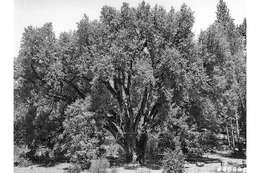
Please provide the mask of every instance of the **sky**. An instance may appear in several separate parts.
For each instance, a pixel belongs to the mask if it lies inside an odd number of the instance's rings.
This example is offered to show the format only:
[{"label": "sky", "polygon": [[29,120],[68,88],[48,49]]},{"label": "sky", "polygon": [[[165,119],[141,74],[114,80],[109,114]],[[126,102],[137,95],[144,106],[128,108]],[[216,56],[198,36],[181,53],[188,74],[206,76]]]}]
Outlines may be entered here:
[{"label": "sky", "polygon": [[[14,55],[17,55],[20,47],[20,43],[22,35],[24,28],[30,25],[39,27],[48,22],[52,22],[57,37],[59,33],[65,31],[76,30],[76,24],[83,17],[84,13],[91,19],[89,20],[99,19],[100,15],[100,11],[103,6],[108,5],[120,9],[123,2],[128,2],[131,7],[136,7],[143,0],[14,0]],[[216,6],[219,0],[144,0],[152,6],[156,4],[163,6],[168,11],[172,5],[177,11],[184,2],[194,11],[195,21],[193,28],[193,31],[197,37],[201,30],[205,30],[209,25],[213,23],[216,18]],[[235,24],[240,24],[246,16],[246,0],[225,0],[227,5],[230,10],[231,15],[235,20]]]}]

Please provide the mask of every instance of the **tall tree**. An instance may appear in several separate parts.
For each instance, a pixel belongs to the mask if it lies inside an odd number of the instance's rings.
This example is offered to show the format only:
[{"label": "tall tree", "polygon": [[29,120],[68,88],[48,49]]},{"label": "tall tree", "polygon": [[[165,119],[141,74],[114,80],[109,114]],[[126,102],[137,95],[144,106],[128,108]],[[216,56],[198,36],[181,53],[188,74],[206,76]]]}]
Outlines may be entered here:
[{"label": "tall tree", "polygon": [[246,55],[243,49],[242,38],[235,26],[228,9],[224,1],[220,0],[217,6],[217,20],[205,31],[201,33],[199,40],[200,57],[203,59],[204,67],[212,85],[213,91],[211,95],[217,115],[220,115],[218,119],[220,124],[224,125],[223,128],[228,132],[228,127],[231,128],[231,133],[234,129],[237,135],[236,140],[239,144],[240,139],[241,129],[239,124],[245,124],[240,121],[245,121],[245,115],[246,109],[245,105],[246,85]]},{"label": "tall tree", "polygon": [[[96,40],[91,44],[85,46],[85,62],[81,63],[81,66],[88,67],[82,72],[91,71],[93,75],[93,81],[91,97],[91,105],[87,111],[94,113],[97,120],[103,123],[103,127],[113,135],[119,145],[125,150],[127,161],[131,162],[136,154],[138,160],[142,162],[144,159],[146,145],[149,133],[156,131],[162,127],[170,114],[177,114],[170,109],[178,109],[178,114],[184,115],[189,113],[191,99],[195,103],[199,95],[199,86],[205,83],[205,78],[201,67],[201,63],[197,62],[196,56],[195,45],[193,42],[193,34],[191,30],[194,22],[193,12],[184,4],[180,10],[175,13],[173,9],[169,12],[159,6],[152,8],[143,1],[136,9],[130,8],[127,3],[123,3],[120,11],[108,6],[102,7],[100,23],[95,24]],[[79,26],[78,32],[86,28],[86,24]],[[91,59],[92,63],[87,62]]]},{"label": "tall tree", "polygon": [[[206,128],[218,131],[222,119],[227,112],[234,117],[245,101],[244,86],[245,78],[244,73],[244,59],[238,46],[239,35],[237,31],[232,32],[233,22],[223,1],[220,1],[219,10],[217,20],[209,29],[201,34],[198,46],[194,41],[192,30],[194,19],[193,13],[189,7],[183,4],[178,12],[172,8],[168,12],[162,7],[157,5],[153,7],[143,1],[137,8],[132,8],[124,2],[120,10],[107,6],[102,7],[100,21],[90,21],[86,15],[78,22],[76,32],[63,33],[56,39],[50,23],[38,28],[28,27],[24,32],[21,49],[15,63],[15,108],[17,119],[15,124],[16,132],[21,129],[17,136],[26,137],[20,140],[26,144],[34,151],[41,145],[48,148],[54,153],[58,150],[64,152],[63,143],[68,143],[68,152],[76,153],[79,146],[95,150],[101,139],[93,134],[95,130],[107,130],[124,150],[128,162],[135,160],[144,161],[146,148],[148,139],[151,134],[156,134],[169,149],[174,149],[172,143],[180,143],[185,154],[192,151],[194,146],[193,139],[198,139],[198,133]],[[85,145],[74,145],[78,140],[94,141],[91,146]],[[82,129],[82,133],[78,132]]]},{"label": "tall tree", "polygon": [[67,106],[79,98],[85,98],[85,94],[88,93],[89,86],[85,81],[81,82],[78,77],[79,71],[75,63],[79,58],[79,51],[76,46],[74,34],[62,33],[58,41],[55,37],[51,23],[48,23],[39,28],[27,27],[24,32],[20,51],[18,56],[15,60],[15,86],[14,90],[15,102],[15,128],[15,132],[25,132],[21,134],[18,142],[29,146],[34,156],[35,150],[41,146],[48,148],[53,151],[56,145],[59,141],[58,136],[62,133],[63,129],[62,123],[65,118],[65,111]]}]

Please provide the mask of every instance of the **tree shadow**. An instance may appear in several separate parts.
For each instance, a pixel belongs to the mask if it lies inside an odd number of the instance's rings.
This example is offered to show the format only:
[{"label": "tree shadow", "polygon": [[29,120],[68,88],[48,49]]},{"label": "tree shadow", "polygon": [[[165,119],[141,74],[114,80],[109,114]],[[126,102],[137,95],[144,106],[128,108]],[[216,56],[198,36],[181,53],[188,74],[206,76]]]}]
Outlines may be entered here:
[{"label": "tree shadow", "polygon": [[37,167],[52,167],[58,164],[59,163],[39,163],[38,162]]},{"label": "tree shadow", "polygon": [[190,163],[195,163],[200,162],[205,164],[218,163],[222,163],[221,159],[216,158],[202,157],[190,157],[185,160]]},{"label": "tree shadow", "polygon": [[162,165],[160,161],[161,160],[156,160],[150,159],[146,160],[144,164],[140,164],[138,163],[134,164],[130,164],[126,163],[125,159],[121,158],[110,157],[106,157],[110,163],[110,165],[112,168],[115,167],[124,167],[126,169],[131,170],[136,169],[140,167],[145,167],[149,169],[156,170],[160,170]]},{"label": "tree shadow", "polygon": [[106,157],[106,158],[109,162],[111,167],[119,167],[124,166],[125,162],[125,160],[121,158],[113,157]]},{"label": "tree shadow", "polygon": [[161,159],[156,160],[148,160],[143,164],[141,165],[148,168],[152,170],[160,170],[162,166],[162,164],[160,160]]},{"label": "tree shadow", "polygon": [[232,152],[228,153],[216,153],[222,157],[230,158],[235,159],[246,159],[246,155],[244,153],[236,152]]},{"label": "tree shadow", "polygon": [[161,165],[153,164],[143,164],[145,165],[141,165],[149,169],[154,170],[160,170],[161,169]]},{"label": "tree shadow", "polygon": [[40,163],[37,163],[37,167],[47,167],[45,168],[52,167],[57,166],[57,165],[66,163],[68,162],[44,162]]}]

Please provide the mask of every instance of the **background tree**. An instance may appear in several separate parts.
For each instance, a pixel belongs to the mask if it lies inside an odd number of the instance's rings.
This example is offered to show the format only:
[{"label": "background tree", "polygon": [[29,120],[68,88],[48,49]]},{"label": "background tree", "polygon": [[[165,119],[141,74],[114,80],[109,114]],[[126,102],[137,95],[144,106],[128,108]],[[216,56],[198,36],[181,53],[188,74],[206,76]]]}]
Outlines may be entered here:
[{"label": "background tree", "polygon": [[[25,132],[18,138],[14,139],[18,142],[30,146],[32,158],[35,155],[36,149],[41,146],[50,149],[51,155],[55,155],[56,149],[60,142],[57,136],[63,132],[63,128],[62,123],[64,119],[66,107],[77,99],[85,96],[89,87],[86,83],[80,83],[81,81],[77,78],[78,72],[77,66],[74,66],[76,60],[79,55],[78,51],[73,40],[75,37],[71,34],[65,33],[61,35],[59,40],[57,41],[53,32],[51,23],[47,23],[43,27],[39,28],[28,27],[25,31],[23,35],[22,43],[18,58],[15,61],[15,87],[14,91],[15,99],[15,110],[16,114],[15,123],[15,132]],[[57,149],[58,154],[60,153]]]},{"label": "background tree", "polygon": [[246,55],[243,46],[243,37],[235,27],[233,20],[230,15],[227,7],[224,1],[220,0],[217,6],[217,20],[205,31],[201,33],[199,40],[199,53],[204,63],[204,67],[209,78],[209,82],[213,89],[211,96],[211,100],[213,101],[218,121],[223,128],[221,129],[226,131],[227,136],[233,138],[228,141],[234,141],[232,145],[234,149],[240,141],[240,136],[241,132],[246,130],[240,128],[240,124],[245,121],[245,116],[246,109],[245,105],[246,101]]}]

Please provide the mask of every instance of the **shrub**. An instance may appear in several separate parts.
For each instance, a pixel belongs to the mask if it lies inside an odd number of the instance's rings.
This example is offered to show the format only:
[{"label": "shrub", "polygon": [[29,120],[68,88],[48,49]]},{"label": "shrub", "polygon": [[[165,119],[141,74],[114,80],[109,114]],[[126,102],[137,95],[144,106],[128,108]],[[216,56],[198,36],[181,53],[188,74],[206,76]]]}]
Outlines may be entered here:
[{"label": "shrub", "polygon": [[51,149],[50,149],[46,147],[39,146],[36,150],[35,154],[35,158],[37,158],[37,160],[41,162],[49,160],[52,160],[50,159],[51,157],[51,153],[52,153]]},{"label": "shrub", "polygon": [[98,129],[96,125],[96,122],[92,113],[88,112],[88,99],[85,100],[77,100],[76,102],[69,106],[66,112],[67,117],[63,124],[64,130],[63,137],[66,141],[63,147],[67,151],[66,156],[71,159],[69,160],[73,163],[81,166],[82,169],[88,169],[90,165],[90,162],[92,159],[96,159],[101,156],[103,152],[100,147],[103,139],[102,134]]},{"label": "shrub", "polygon": [[108,145],[105,146],[106,153],[105,154],[106,156],[115,157],[113,158],[118,158],[122,149],[121,146],[113,142],[112,144]]},{"label": "shrub", "polygon": [[27,167],[32,165],[33,164],[30,160],[26,158],[20,157],[19,159],[15,161],[15,166],[23,167]]},{"label": "shrub", "polygon": [[182,137],[181,135],[181,146],[183,153],[187,156],[192,157],[198,157],[203,155],[204,151],[203,145],[203,141],[201,141],[201,134],[198,132],[190,131],[186,131]]},{"label": "shrub", "polygon": [[204,132],[200,134],[199,141],[202,147],[204,152],[211,152],[211,151],[215,149],[213,148],[217,148],[219,147],[219,143],[217,138],[215,134],[209,131],[204,131]]},{"label": "shrub", "polygon": [[92,160],[91,162],[91,166],[89,170],[92,172],[90,173],[104,173],[106,172],[106,168],[109,168],[110,166],[110,164],[108,160],[106,159],[99,159],[97,160]]},{"label": "shrub", "polygon": [[164,153],[163,162],[163,166],[167,173],[182,173],[184,169],[185,158],[180,148],[176,148],[175,150],[168,150]]},{"label": "shrub", "polygon": [[146,159],[148,159],[150,161],[154,160],[158,160],[158,154],[161,148],[158,144],[160,144],[159,142],[163,141],[161,140],[156,136],[154,136],[150,135],[148,138],[146,149],[146,156],[145,154]]},{"label": "shrub", "polygon": [[80,173],[82,170],[80,165],[75,164],[75,165],[69,167],[67,171],[67,173]]},{"label": "shrub", "polygon": [[28,154],[29,149],[27,147],[23,146],[19,147],[15,145],[14,148],[14,165],[16,166],[27,167],[32,165],[32,163],[26,155],[27,152]]}]

